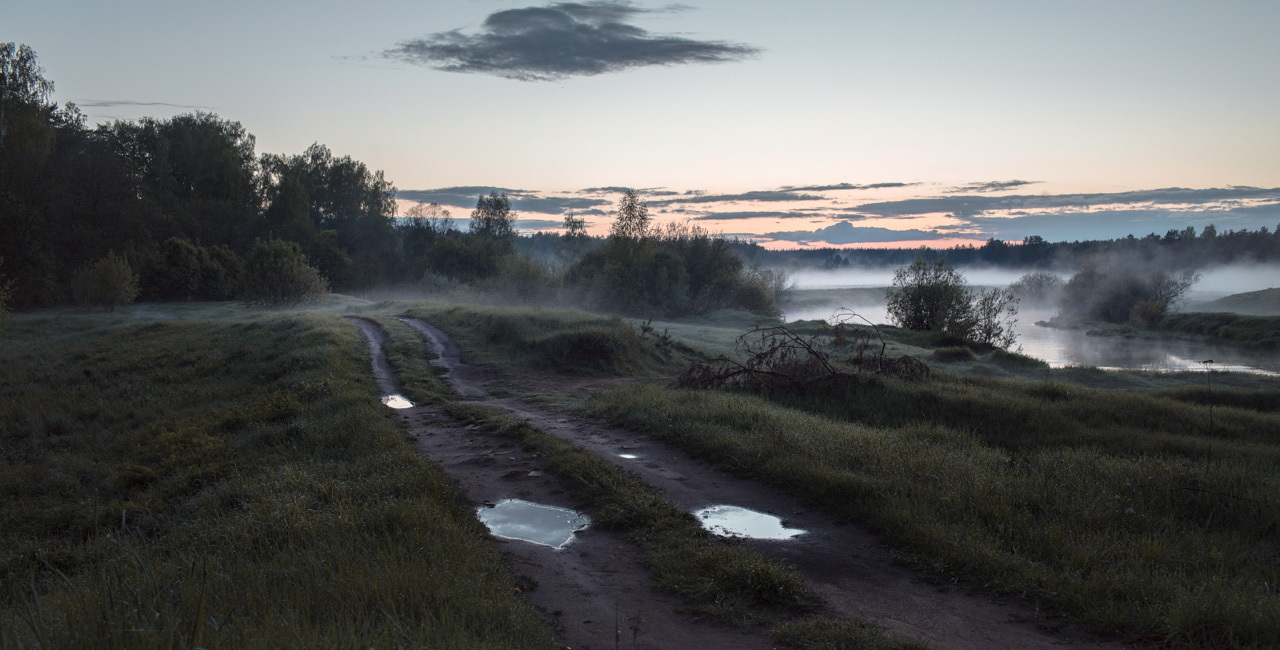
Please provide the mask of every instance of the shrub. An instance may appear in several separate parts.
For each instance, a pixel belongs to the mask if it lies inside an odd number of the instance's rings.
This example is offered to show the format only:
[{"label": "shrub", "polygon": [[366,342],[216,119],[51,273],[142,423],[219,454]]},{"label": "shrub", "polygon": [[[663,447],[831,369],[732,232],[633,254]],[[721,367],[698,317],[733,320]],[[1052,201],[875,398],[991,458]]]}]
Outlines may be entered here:
[{"label": "shrub", "polygon": [[241,292],[241,299],[254,306],[277,308],[311,302],[328,293],[328,283],[309,263],[297,243],[275,239],[265,241],[258,240],[248,258],[245,280]]},{"label": "shrub", "polygon": [[110,252],[107,256],[78,270],[72,278],[71,287],[74,303],[81,305],[100,305],[112,311],[116,305],[132,303],[139,292],[138,276],[124,258]]},{"label": "shrub", "polygon": [[1063,279],[1054,273],[1045,271],[1038,271],[1025,274],[1016,281],[1009,285],[1008,289],[1021,301],[1029,304],[1042,305],[1048,305],[1055,304],[1059,298],[1065,283]]},{"label": "shrub", "polygon": [[1094,266],[1087,266],[1075,274],[1064,286],[1059,305],[1061,313],[1065,316],[1114,323],[1130,323],[1138,326],[1147,327],[1159,321],[1167,312],[1199,278],[1198,274],[1188,271],[1174,275],[1159,270],[1144,277],[1129,269],[1113,267],[1104,271]]},{"label": "shrub", "polygon": [[974,325],[974,320],[971,302],[973,296],[966,280],[944,258],[928,261],[919,255],[912,264],[896,271],[893,284],[886,292],[888,303],[888,316],[895,325],[909,329],[938,331],[967,338]]}]

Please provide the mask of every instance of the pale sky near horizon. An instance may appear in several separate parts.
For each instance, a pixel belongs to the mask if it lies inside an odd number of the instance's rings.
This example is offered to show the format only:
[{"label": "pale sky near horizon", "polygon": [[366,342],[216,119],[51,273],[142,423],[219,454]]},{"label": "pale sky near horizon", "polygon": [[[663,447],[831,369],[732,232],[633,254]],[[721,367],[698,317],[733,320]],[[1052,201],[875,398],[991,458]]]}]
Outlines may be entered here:
[{"label": "pale sky near horizon", "polygon": [[[1280,188],[1280,1],[958,1],[794,2],[695,0],[686,4],[591,2],[580,4],[487,0],[432,2],[229,2],[218,3],[126,2],[42,2],[5,7],[1,37],[34,47],[60,102],[75,101],[94,122],[206,110],[241,123],[257,137],[258,152],[297,153],[315,141],[383,170],[396,187],[433,201],[455,187],[511,189],[530,225],[551,226],[566,210],[583,214],[602,229],[615,194],[578,194],[584,187],[647,187],[660,217],[696,219],[716,231],[762,235],[783,246],[805,241],[844,243],[1021,236],[1034,230],[1053,240],[1119,236],[1213,222],[1251,228],[1280,223],[1280,192],[1238,192],[1232,187]],[[661,192],[703,192],[723,200],[682,203]],[[1174,187],[1221,191],[1189,195],[1123,193]],[[596,38],[585,50],[566,50],[565,33]],[[560,78],[535,82],[507,78],[531,74]],[[445,45],[465,48],[467,61],[445,52]],[[450,64],[472,69],[464,73],[436,69]],[[456,200],[455,216],[466,216],[465,201]],[[722,62],[689,61],[700,53]]]}]

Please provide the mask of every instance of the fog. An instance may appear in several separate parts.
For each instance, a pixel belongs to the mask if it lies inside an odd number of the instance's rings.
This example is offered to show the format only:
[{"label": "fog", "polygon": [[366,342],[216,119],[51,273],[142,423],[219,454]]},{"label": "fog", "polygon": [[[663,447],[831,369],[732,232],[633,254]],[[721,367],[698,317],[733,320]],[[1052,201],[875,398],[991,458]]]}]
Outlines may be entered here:
[{"label": "fog", "polygon": [[1201,280],[1191,288],[1195,292],[1216,293],[1227,295],[1280,287],[1280,264],[1237,264],[1233,265],[1212,267],[1201,270]]},{"label": "fog", "polygon": [[[795,283],[797,289],[832,289],[870,287],[887,287],[892,284],[895,272],[899,267],[854,267],[831,270],[817,270],[809,269],[790,272],[790,276]],[[1011,269],[988,267],[956,267],[971,285],[987,287],[1004,287],[1034,269]],[[1063,275],[1064,279],[1070,276]]]},{"label": "fog", "polygon": [[[1024,353],[1043,360],[1053,367],[1079,365],[1113,369],[1134,369],[1154,371],[1203,370],[1202,359],[1214,359],[1213,369],[1270,373],[1280,373],[1280,355],[1237,347],[1189,341],[1152,340],[1089,336],[1083,330],[1066,330],[1036,326],[1034,322],[1046,320],[1058,313],[1053,307],[1036,308],[1024,305],[1013,327]],[[889,323],[883,290],[892,284],[895,267],[865,267],[831,270],[803,270],[791,274],[798,291],[784,307],[785,321],[829,319],[838,308],[849,308],[874,323]],[[1187,293],[1190,300],[1210,300],[1232,294],[1256,291],[1280,286],[1280,265],[1239,264],[1209,268],[1201,271],[1201,280]],[[958,267],[971,286],[1004,287],[1030,271],[984,267]],[[1071,275],[1059,273],[1064,280]]]}]

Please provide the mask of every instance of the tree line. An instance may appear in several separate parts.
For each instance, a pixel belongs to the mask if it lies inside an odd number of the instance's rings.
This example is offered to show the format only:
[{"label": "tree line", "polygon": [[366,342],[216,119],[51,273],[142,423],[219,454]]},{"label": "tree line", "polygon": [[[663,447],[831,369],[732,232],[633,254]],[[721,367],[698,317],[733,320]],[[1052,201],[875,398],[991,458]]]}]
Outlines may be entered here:
[{"label": "tree line", "polygon": [[600,308],[640,315],[677,315],[730,307],[775,314],[775,292],[786,282],[768,271],[747,268],[731,244],[691,226],[654,229],[640,194],[627,191],[619,205],[614,232],[604,241],[587,237],[583,220],[567,216],[564,232],[527,238],[530,245],[555,252],[546,260],[520,251],[510,199],[498,194],[479,197],[467,231],[455,228],[448,212],[436,204],[414,206],[404,218],[396,218],[395,188],[380,172],[317,143],[295,155],[258,154],[254,137],[239,123],[201,112],[162,119],[119,120],[91,128],[77,106],[53,102],[54,83],[45,78],[35,53],[27,45],[0,43],[0,299],[0,307],[30,308],[75,302],[108,306],[132,300],[241,300],[265,306],[289,304],[332,290],[357,291],[390,286],[439,291],[465,287],[527,300],[583,301]]},{"label": "tree line", "polygon": [[[1160,268],[1181,270],[1241,262],[1280,262],[1280,224],[1274,232],[1265,226],[1256,230],[1230,229],[1219,232],[1213,223],[1198,231],[1194,226],[1169,230],[1162,236],[1154,232],[1142,237],[1131,235],[1118,239],[1050,242],[1039,236],[1030,236],[1014,243],[992,238],[980,246],[962,245],[944,249],[931,249],[931,254],[955,266],[984,266],[1041,269],[1076,269],[1106,258],[1123,257],[1134,267],[1146,270]],[[745,253],[767,265],[792,268],[814,268],[837,269],[850,266],[900,266],[912,263],[919,252],[918,248],[886,249],[819,249],[772,251],[748,244],[741,244]]]}]

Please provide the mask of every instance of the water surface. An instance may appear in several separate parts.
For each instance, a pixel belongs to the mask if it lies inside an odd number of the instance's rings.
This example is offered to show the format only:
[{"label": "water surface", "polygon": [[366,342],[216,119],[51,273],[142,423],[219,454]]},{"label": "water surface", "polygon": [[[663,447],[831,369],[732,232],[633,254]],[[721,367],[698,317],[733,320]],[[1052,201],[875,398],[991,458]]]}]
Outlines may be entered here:
[{"label": "water surface", "polygon": [[785,527],[781,519],[775,516],[732,505],[715,505],[697,511],[693,513],[700,521],[704,529],[721,536],[777,540],[785,540],[805,533],[807,531]]},{"label": "water surface", "polygon": [[516,499],[505,499],[493,506],[484,506],[477,508],[477,516],[495,536],[520,540],[561,549],[573,539],[575,532],[589,526],[590,518],[573,510]]}]

